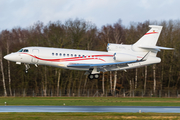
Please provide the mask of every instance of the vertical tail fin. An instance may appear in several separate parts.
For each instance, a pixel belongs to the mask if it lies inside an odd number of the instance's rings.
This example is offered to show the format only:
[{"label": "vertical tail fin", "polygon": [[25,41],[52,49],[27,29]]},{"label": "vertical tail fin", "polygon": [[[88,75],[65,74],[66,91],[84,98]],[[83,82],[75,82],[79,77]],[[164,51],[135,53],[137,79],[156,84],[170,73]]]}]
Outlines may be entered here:
[{"label": "vertical tail fin", "polygon": [[149,46],[156,46],[157,41],[161,32],[163,26],[150,25],[148,26],[152,28],[143,36],[134,44],[133,45],[133,50],[138,51],[142,51],[142,49],[138,47],[142,47],[146,46],[144,47]]}]

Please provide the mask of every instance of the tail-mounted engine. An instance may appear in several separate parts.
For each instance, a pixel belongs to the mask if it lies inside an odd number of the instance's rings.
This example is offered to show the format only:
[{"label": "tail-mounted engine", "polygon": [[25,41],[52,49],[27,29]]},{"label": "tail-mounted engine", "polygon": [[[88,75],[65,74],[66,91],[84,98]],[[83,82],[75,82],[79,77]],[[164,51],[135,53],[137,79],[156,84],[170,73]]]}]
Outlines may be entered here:
[{"label": "tail-mounted engine", "polygon": [[123,62],[124,61],[128,61],[139,60],[141,59],[136,56],[127,54],[119,53],[114,53],[114,55],[113,59],[116,61]]}]

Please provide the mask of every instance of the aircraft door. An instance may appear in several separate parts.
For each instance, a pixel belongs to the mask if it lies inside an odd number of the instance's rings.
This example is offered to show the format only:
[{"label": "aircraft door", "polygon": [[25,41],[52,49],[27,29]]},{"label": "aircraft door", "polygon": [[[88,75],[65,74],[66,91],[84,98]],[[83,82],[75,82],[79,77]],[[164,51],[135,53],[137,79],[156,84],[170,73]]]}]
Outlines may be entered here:
[{"label": "aircraft door", "polygon": [[32,53],[33,51],[32,63],[38,63],[39,59],[36,58],[39,56],[39,50],[37,49],[33,49]]}]

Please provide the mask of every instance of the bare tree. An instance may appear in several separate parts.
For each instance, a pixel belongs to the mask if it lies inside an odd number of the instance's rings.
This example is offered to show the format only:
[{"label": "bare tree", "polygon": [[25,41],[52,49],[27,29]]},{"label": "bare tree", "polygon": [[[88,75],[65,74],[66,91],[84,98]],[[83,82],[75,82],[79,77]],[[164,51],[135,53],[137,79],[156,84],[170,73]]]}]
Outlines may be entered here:
[{"label": "bare tree", "polygon": [[[10,61],[6,61],[8,62],[8,74],[9,84],[9,88],[10,96],[12,96],[11,83],[11,78],[10,65]],[[9,43],[7,41],[7,54],[9,54]]]},{"label": "bare tree", "polygon": [[110,89],[112,95],[112,71],[110,71]]},{"label": "bare tree", "polygon": [[[9,47],[10,41],[9,41],[11,36],[10,32],[6,30],[4,31],[2,31],[2,36],[1,37],[3,41],[2,40],[2,44],[7,44],[6,45],[7,54],[9,54]],[[7,61],[8,65],[8,74],[9,84],[9,88],[10,96],[12,96],[11,85],[11,78],[10,65],[10,61]],[[4,43],[4,42],[5,42],[6,43]]]},{"label": "bare tree", "polygon": [[[117,44],[122,42],[123,34],[123,27],[121,25],[121,20],[119,20],[117,24],[116,22],[114,25],[113,34],[115,41],[116,45]],[[117,71],[115,71],[114,76],[114,93],[115,91],[117,80]]]},{"label": "bare tree", "polygon": [[154,63],[153,68],[153,79],[154,81],[153,90],[155,94],[156,88],[156,65]]},{"label": "bare tree", "polygon": [[2,79],[4,91],[4,95],[6,98],[7,94],[5,82],[4,70],[3,66],[2,55],[2,49],[0,47],[0,63],[1,67]]},{"label": "bare tree", "polygon": [[102,82],[102,88],[103,92],[102,97],[104,94],[104,73],[103,71]]},{"label": "bare tree", "polygon": [[44,96],[47,96],[47,68],[48,67],[44,66],[44,84],[43,88],[45,88],[43,90]]},{"label": "bare tree", "polygon": [[117,71],[115,71],[114,78],[114,85],[113,92],[115,93],[116,88],[117,76]]},{"label": "bare tree", "polygon": [[137,80],[138,73],[138,69],[136,67],[135,72],[135,89],[137,88],[137,84],[138,78]]},{"label": "bare tree", "polygon": [[61,69],[58,70],[58,75],[57,88],[57,96],[59,96],[59,87],[61,75]]},{"label": "bare tree", "polygon": [[147,66],[145,66],[145,76],[144,80],[145,78],[144,83],[144,95],[146,91],[146,87],[147,77]]}]

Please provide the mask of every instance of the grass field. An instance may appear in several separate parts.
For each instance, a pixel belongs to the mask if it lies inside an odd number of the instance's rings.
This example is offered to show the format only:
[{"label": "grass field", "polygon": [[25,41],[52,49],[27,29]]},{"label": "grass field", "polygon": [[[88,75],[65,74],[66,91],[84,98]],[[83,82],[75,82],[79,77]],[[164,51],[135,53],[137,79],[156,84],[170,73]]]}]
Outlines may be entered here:
[{"label": "grass field", "polygon": [[180,98],[127,98],[109,97],[0,97],[0,105],[5,105],[5,101],[7,105],[50,105],[61,106],[65,104],[67,106],[180,106]]},{"label": "grass field", "polygon": [[[9,105],[50,105],[61,106],[65,104],[67,106],[180,106],[180,99],[178,98],[129,98],[107,97],[0,97],[0,104],[1,106],[6,104]],[[6,120],[4,119],[13,120],[33,120],[31,119],[40,120],[58,120],[60,119],[67,120],[114,120],[124,119],[131,120],[129,119],[142,120],[150,120],[154,119],[159,120],[165,119],[166,120],[179,120],[180,118],[180,114],[178,113],[0,113],[0,120]]]},{"label": "grass field", "polygon": [[131,120],[129,119],[142,120],[155,120],[153,119],[160,120],[164,119],[167,120],[179,120],[180,118],[180,114],[170,113],[0,113],[0,119],[3,120],[23,120],[59,120],[119,120],[124,119]]}]

